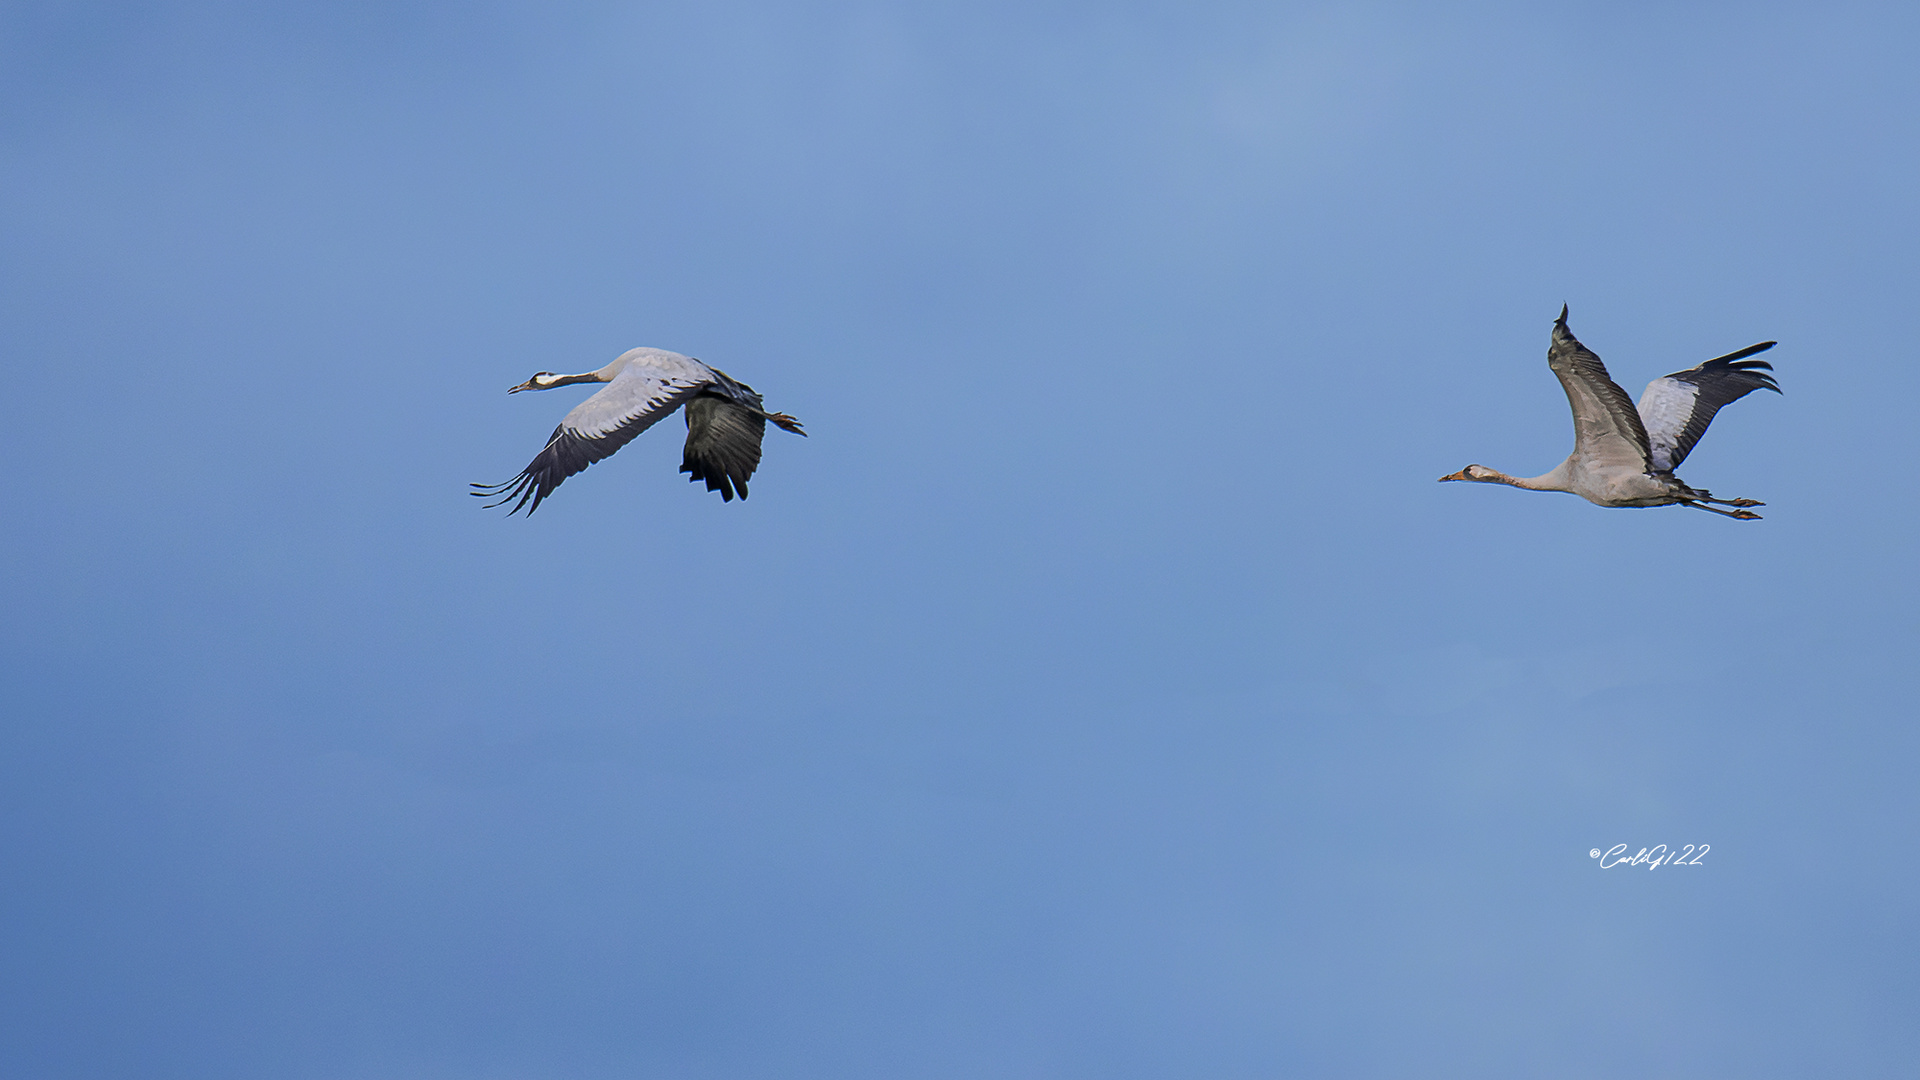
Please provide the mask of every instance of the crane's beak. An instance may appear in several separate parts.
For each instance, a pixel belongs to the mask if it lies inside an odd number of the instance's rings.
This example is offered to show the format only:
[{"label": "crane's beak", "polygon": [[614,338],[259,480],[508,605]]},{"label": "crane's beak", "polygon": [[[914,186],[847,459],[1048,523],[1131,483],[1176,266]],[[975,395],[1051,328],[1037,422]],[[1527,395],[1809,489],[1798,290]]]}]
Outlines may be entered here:
[{"label": "crane's beak", "polygon": [[534,389],[533,380],[529,379],[521,384],[511,387],[507,392],[511,394],[525,390]]},{"label": "crane's beak", "polygon": [[1465,469],[1458,472],[1438,478],[1438,482],[1457,481],[1464,481],[1468,479]]}]

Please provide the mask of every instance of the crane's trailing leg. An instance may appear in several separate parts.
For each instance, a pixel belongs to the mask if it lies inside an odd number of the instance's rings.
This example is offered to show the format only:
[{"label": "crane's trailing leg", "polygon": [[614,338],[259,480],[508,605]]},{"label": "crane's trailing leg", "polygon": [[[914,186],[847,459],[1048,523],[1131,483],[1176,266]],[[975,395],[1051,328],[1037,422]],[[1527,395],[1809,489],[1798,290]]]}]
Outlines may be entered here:
[{"label": "crane's trailing leg", "polygon": [[1750,507],[1767,505],[1762,501],[1747,499],[1723,500],[1712,496],[1710,492],[1702,489],[1688,489],[1690,493],[1687,497],[1688,500],[1733,507]]},{"label": "crane's trailing leg", "polygon": [[[1683,500],[1679,504],[1740,520],[1762,520],[1761,516],[1744,509],[1730,511],[1722,510],[1706,505],[1702,501]],[[1743,500],[1744,505],[1764,505],[1750,500]],[[1741,505],[1741,503],[1728,503],[1728,505]],[[1711,500],[1719,503],[1723,500]]]}]

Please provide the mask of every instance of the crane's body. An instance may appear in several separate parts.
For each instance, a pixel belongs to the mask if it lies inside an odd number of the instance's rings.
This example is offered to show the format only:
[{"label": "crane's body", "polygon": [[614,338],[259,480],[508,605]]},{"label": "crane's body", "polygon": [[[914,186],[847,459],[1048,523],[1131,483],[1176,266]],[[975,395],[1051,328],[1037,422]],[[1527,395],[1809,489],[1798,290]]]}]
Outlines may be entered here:
[{"label": "crane's body", "polygon": [[688,431],[681,470],[694,482],[705,480],[709,491],[719,491],[724,501],[748,497],[747,483],[761,460],[761,443],[767,420],[804,437],[799,421],[785,414],[765,412],[761,395],[751,387],[691,357],[655,348],[634,348],[598,370],[569,376],[543,371],[508,391],[541,390],[581,383],[608,384],[569,412],[528,467],[513,479],[499,485],[472,485],[476,496],[500,498],[489,507],[517,500],[510,514],[525,507],[530,515],[563,480],[612,454],[655,423],[683,405]]},{"label": "crane's body", "polygon": [[[1605,507],[1684,505],[1743,520],[1760,518],[1745,507],[1765,505],[1750,499],[1722,500],[1680,481],[1674,473],[1721,407],[1759,388],[1780,392],[1769,373],[1771,364],[1743,359],[1772,347],[1775,341],[1761,343],[1650,382],[1637,407],[1608,374],[1600,358],[1571,335],[1565,306],[1554,326],[1548,364],[1565,388],[1575,423],[1575,449],[1558,467],[1540,476],[1520,479],[1474,463],[1440,480],[1498,483],[1530,490],[1568,492]],[[1707,504],[1735,507],[1731,512]]]}]

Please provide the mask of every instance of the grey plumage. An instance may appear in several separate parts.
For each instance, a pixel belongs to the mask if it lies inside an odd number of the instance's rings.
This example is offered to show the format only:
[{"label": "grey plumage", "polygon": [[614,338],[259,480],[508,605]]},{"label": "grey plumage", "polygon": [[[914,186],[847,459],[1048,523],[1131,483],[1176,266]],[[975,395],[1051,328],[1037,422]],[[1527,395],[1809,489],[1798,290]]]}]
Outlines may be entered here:
[{"label": "grey plumage", "polygon": [[1642,472],[1647,468],[1647,436],[1642,418],[1629,397],[1611,378],[1599,357],[1576,339],[1567,325],[1566,305],[1554,325],[1548,357],[1550,369],[1557,375],[1568,397],[1576,425],[1576,445],[1611,464],[1637,463]]}]

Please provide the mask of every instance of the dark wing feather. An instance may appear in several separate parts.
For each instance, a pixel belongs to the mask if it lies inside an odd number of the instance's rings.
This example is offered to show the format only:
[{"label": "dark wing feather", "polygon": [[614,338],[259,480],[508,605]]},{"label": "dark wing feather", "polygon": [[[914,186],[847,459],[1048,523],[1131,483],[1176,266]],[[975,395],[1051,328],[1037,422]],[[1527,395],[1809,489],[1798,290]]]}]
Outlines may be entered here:
[{"label": "dark wing feather", "polygon": [[1645,469],[1650,468],[1647,433],[1632,401],[1610,377],[1599,357],[1576,339],[1567,326],[1566,306],[1554,326],[1548,362],[1562,383],[1568,397],[1576,425],[1576,454],[1584,453],[1596,464]]},{"label": "dark wing feather", "polygon": [[525,507],[530,515],[566,479],[614,453],[651,424],[634,423],[598,437],[586,437],[563,424],[555,429],[546,446],[520,474],[504,484],[487,486],[476,485],[475,495],[501,496],[497,501],[485,504],[489,508],[515,501],[510,516]]},{"label": "dark wing feather", "polygon": [[1710,360],[1694,368],[1664,376],[1649,383],[1638,406],[1650,439],[1654,468],[1670,471],[1679,466],[1704,434],[1719,409],[1760,388],[1781,392],[1770,373],[1772,365],[1763,361],[1746,361],[1741,358],[1772,348],[1775,342],[1768,341]]},{"label": "dark wing feather", "polygon": [[680,472],[689,474],[690,482],[706,481],[708,491],[719,491],[724,501],[731,501],[736,491],[742,500],[748,496],[747,482],[760,464],[762,443],[766,424],[758,395],[748,391],[753,407],[727,397],[706,393],[688,400],[684,410],[688,431]]}]

